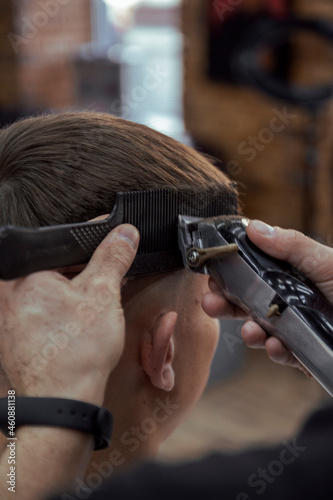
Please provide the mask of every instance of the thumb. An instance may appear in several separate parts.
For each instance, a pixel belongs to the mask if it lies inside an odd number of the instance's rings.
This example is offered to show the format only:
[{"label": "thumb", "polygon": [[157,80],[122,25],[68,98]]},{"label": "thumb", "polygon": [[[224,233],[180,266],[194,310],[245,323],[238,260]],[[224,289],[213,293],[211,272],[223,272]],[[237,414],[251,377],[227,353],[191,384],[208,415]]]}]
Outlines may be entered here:
[{"label": "thumb", "polygon": [[139,243],[139,232],[134,226],[127,224],[123,224],[113,229],[99,245],[85,269],[75,278],[76,283],[89,280],[100,281],[110,281],[110,271],[113,279],[116,280],[116,284],[120,286],[121,281],[128,271],[134,260]]},{"label": "thumb", "polygon": [[324,281],[333,277],[333,249],[321,244],[314,240],[295,230],[285,229],[278,227],[272,227],[260,221],[255,220],[250,222],[246,232],[253,243],[266,253],[278,259],[286,261],[308,276],[313,282]]}]

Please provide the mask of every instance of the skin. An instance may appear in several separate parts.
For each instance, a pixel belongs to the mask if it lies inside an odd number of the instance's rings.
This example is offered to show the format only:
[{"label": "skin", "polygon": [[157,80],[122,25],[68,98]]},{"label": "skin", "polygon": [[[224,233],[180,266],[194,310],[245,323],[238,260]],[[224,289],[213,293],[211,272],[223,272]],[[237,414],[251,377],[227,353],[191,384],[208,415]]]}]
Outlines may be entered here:
[{"label": "skin", "polygon": [[[117,462],[114,474],[143,458],[155,458],[160,445],[187,416],[202,394],[208,379],[210,367],[219,338],[219,323],[204,312],[201,305],[204,294],[209,291],[208,276],[198,275],[184,270],[180,271],[122,280],[121,298],[126,324],[124,350],[118,364],[108,378],[103,405],[113,413],[114,423],[111,447],[106,450],[94,453],[86,475],[96,472],[96,465],[110,460],[110,455],[114,452],[121,457]],[[169,401],[177,407],[171,414],[162,416],[153,422],[154,428],[151,434],[142,431],[142,423],[152,418],[156,411],[156,399],[163,402]],[[74,279],[86,266],[74,266],[57,271],[69,279]],[[93,220],[105,219],[106,215]]]},{"label": "skin", "polygon": [[[112,449],[119,451],[125,459],[123,466],[125,467],[143,457],[155,458],[160,445],[186,417],[203,392],[208,378],[211,362],[218,342],[219,330],[218,322],[204,313],[201,306],[203,297],[209,290],[207,277],[194,275],[185,271],[136,280],[129,286],[123,287],[122,300],[126,321],[125,350],[116,368],[109,376],[104,403],[112,412],[115,422],[111,449],[99,453],[94,459],[99,462],[106,460]],[[137,445],[123,444],[124,436],[133,435],[132,428],[141,428],[145,419],[151,419],[154,414],[157,399],[163,401],[168,400],[178,407],[162,422],[155,422],[152,434],[141,433]]]},{"label": "skin", "polygon": [[[69,397],[102,405],[109,378],[116,370],[125,352],[125,327],[120,292],[123,279],[133,260],[138,243],[138,233],[133,227],[127,225],[116,228],[99,246],[85,270],[71,280],[54,272],[43,272],[12,282],[0,283],[0,315],[2,322],[0,333],[0,354],[5,377],[10,387],[15,388],[17,395]],[[20,479],[17,483],[17,497],[23,500],[39,498],[56,487],[62,491],[71,487],[87,468],[93,445],[92,437],[81,433],[65,429],[24,427],[16,430],[20,449],[16,473]],[[265,251],[277,257],[286,259],[308,275],[332,302],[333,278],[333,251],[305,237],[299,233],[276,228],[263,232],[258,230],[259,226],[252,222],[248,229],[249,237]],[[148,333],[148,341],[139,358],[138,366],[144,379],[149,378],[158,391],[177,391],[177,384],[172,376],[181,364],[176,355],[176,349],[169,349],[170,345],[178,343],[175,310],[168,310],[159,316]],[[34,368],[32,350],[42,349],[45,342],[45,332],[64,330],[69,325],[78,324],[80,329],[79,335],[70,337],[64,356],[56,356],[41,373],[35,370],[27,386],[26,375],[18,368],[23,365],[29,372]],[[237,316],[241,313],[227,302],[212,282],[211,291],[203,294],[191,293],[188,298],[192,306],[200,307],[211,316]],[[242,332],[249,346],[265,347],[269,355],[279,362],[284,364],[295,363],[283,349],[280,343],[272,345],[264,337],[259,327],[250,329],[247,322]],[[90,303],[103,291],[109,293],[110,301],[93,317],[83,315],[79,305]],[[5,476],[7,472],[7,450],[0,458],[0,495],[2,499],[11,498],[12,493],[7,491]],[[183,348],[193,348],[190,328],[184,339]],[[154,348],[150,336],[157,331],[159,341]],[[190,391],[188,403],[193,404],[198,396]],[[214,344],[213,337],[205,354],[205,360]],[[188,293],[188,287],[184,281],[183,293]],[[166,352],[167,356],[161,356],[161,351]]]}]

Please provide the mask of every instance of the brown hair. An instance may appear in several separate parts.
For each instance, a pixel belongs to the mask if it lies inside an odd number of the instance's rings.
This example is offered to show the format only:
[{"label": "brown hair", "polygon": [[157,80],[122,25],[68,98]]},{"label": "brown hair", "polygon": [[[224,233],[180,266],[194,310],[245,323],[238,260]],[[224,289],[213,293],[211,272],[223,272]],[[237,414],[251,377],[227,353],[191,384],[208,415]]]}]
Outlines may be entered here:
[{"label": "brown hair", "polygon": [[44,225],[86,221],[99,215],[110,213],[115,200],[116,193],[120,191],[161,188],[192,188],[198,191],[209,188],[213,189],[222,184],[234,191],[235,187],[224,174],[194,150],[148,127],[116,118],[110,115],[82,112],[40,116],[21,120],[0,131],[0,225],[11,224],[36,227]]}]

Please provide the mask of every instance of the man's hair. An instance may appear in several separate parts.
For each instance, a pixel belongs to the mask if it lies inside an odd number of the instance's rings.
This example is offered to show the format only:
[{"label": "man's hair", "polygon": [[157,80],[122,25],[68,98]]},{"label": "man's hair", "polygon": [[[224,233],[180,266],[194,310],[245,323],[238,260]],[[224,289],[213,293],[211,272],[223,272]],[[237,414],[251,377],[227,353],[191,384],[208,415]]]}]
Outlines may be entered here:
[{"label": "man's hair", "polygon": [[208,189],[217,190],[221,183],[235,192],[235,187],[227,177],[196,151],[150,128],[105,114],[80,112],[41,116],[23,119],[5,128],[0,131],[0,225],[11,224],[36,227],[44,225],[86,221],[99,215],[111,213],[117,192],[161,188],[191,188],[199,193]]}]

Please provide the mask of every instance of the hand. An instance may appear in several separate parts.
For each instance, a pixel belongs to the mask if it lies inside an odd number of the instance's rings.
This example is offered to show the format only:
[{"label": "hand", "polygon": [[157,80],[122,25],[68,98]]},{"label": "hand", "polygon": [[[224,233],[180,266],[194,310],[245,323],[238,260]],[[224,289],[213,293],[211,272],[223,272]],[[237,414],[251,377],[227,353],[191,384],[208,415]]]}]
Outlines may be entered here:
[{"label": "hand", "polygon": [[89,263],[82,272],[71,280],[55,271],[40,272],[9,282],[0,282],[0,355],[3,372],[9,387],[16,390],[17,395],[44,397],[49,396],[79,399],[98,405],[103,403],[105,386],[109,374],[117,364],[123,351],[124,339],[124,320],[120,297],[121,282],[133,261],[139,240],[139,233],[133,226],[123,225],[116,228],[106,237],[96,250]]},{"label": "hand", "polygon": [[[247,229],[248,236],[258,247],[271,256],[288,262],[309,277],[333,305],[333,249],[317,242],[294,230],[287,230],[277,227],[273,228],[259,221],[251,221]],[[242,326],[242,337],[249,348],[265,348],[268,355],[275,362],[286,365],[296,367],[309,374],[293,355],[278,339],[271,337],[267,338],[265,332],[253,321],[249,320]],[[223,294],[216,283],[210,280],[210,287],[212,292],[206,295],[203,302],[204,310],[213,317],[220,317],[247,318],[241,309],[231,304],[224,298]]]}]

